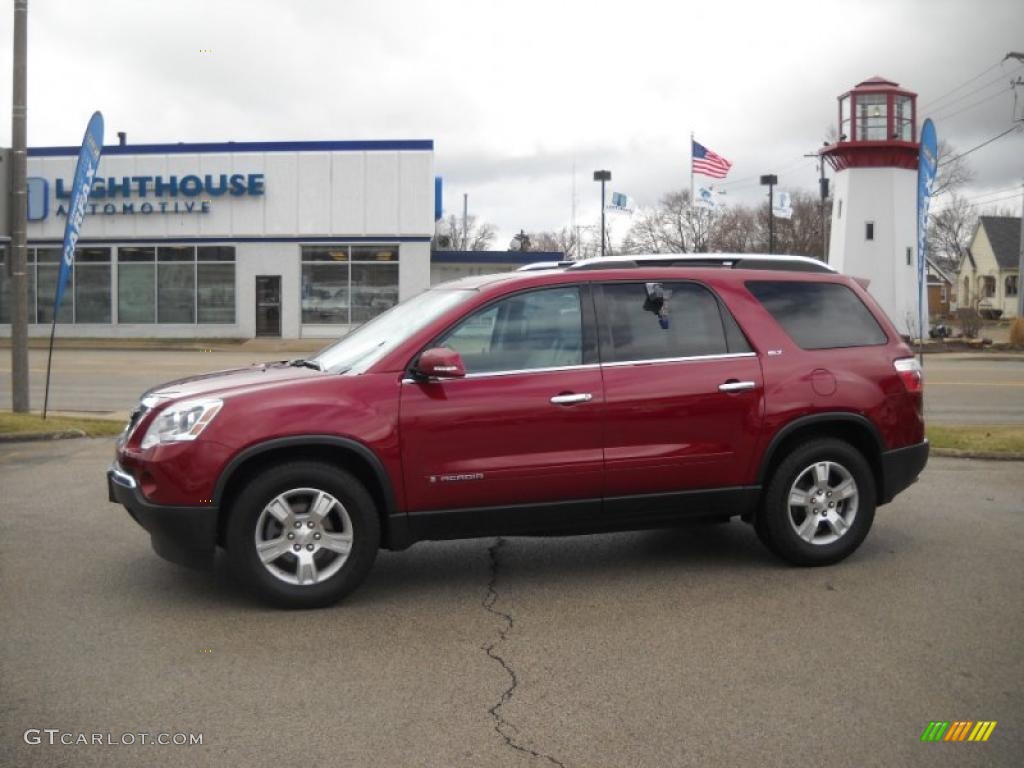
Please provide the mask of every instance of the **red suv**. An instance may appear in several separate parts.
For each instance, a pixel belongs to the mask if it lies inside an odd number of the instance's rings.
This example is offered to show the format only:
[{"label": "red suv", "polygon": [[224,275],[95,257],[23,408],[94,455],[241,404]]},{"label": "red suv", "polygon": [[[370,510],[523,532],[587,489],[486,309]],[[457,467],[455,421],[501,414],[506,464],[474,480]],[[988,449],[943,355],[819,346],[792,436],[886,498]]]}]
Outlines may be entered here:
[{"label": "red suv", "polygon": [[176,563],[208,560],[221,545],[234,572],[266,599],[289,606],[321,606],[339,599],[363,581],[380,547],[399,551],[418,541],[505,535],[568,534],[665,526],[686,520],[743,518],[774,553],[799,566],[832,564],[853,552],[868,534],[875,511],[916,479],[927,461],[920,368],[881,309],[860,284],[814,260],[795,257],[662,256],[597,259],[542,269],[468,278],[433,288],[389,310],[308,360],[264,364],[171,382],[148,392],[132,414],[108,474],[109,491],[151,535],[155,551]]}]

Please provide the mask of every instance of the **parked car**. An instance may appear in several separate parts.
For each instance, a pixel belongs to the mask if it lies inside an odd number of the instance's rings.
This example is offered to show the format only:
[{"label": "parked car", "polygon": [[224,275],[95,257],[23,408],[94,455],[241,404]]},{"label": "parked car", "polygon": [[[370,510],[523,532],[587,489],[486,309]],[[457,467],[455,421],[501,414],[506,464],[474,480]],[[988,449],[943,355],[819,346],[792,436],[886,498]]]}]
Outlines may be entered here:
[{"label": "parked car", "polygon": [[176,563],[207,563],[217,547],[225,548],[231,569],[261,596],[284,606],[314,607],[333,603],[365,579],[379,548],[401,550],[418,541],[505,535],[568,534],[668,526],[685,521],[743,519],[781,559],[804,567],[835,563],[854,552],[868,534],[876,510],[916,480],[927,460],[920,367],[876,302],[857,282],[814,260],[795,257],[701,256],[596,259],[559,268],[466,278],[426,291],[377,317],[309,360],[265,364],[170,382],[145,394],[119,440],[108,491],[150,533],[155,551]]}]

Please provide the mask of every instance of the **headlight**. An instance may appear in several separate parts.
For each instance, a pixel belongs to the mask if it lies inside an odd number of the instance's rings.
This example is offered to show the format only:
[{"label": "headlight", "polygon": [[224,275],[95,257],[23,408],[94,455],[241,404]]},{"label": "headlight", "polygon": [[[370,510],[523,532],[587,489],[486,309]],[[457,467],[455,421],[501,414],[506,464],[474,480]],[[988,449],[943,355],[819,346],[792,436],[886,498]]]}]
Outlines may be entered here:
[{"label": "headlight", "polygon": [[180,441],[190,441],[196,439],[222,408],[223,402],[219,399],[188,400],[170,406],[158,415],[150,425],[141,443],[141,449],[146,450],[154,445]]}]

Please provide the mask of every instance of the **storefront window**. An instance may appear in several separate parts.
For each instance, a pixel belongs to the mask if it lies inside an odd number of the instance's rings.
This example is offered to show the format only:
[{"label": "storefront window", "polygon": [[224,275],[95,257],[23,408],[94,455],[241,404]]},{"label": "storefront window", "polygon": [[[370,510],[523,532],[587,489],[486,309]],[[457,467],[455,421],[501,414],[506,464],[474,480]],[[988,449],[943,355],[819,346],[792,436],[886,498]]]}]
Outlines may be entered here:
[{"label": "storefront window", "polygon": [[119,247],[118,252],[118,323],[155,323],[155,249],[151,247]]},{"label": "storefront window", "polygon": [[160,262],[157,266],[157,322],[162,323],[195,323],[195,267],[193,263],[170,263]]},{"label": "storefront window", "polygon": [[75,323],[111,323],[111,281],[110,248],[89,247],[76,249],[74,274],[75,278]]},{"label": "storefront window", "polygon": [[334,324],[338,325],[361,324],[395,305],[398,299],[398,245],[350,246],[331,246],[302,246],[302,322],[306,324]]},{"label": "storefront window", "polygon": [[10,280],[7,275],[7,253],[6,248],[0,247],[0,323],[10,323]]},{"label": "storefront window", "polygon": [[197,307],[199,323],[210,323],[233,324],[235,320],[235,263],[198,263],[197,268]]},{"label": "storefront window", "polygon": [[[38,299],[36,305],[36,323],[51,323],[53,319],[53,306],[62,253],[61,248],[35,248],[36,266],[36,286]],[[57,320],[58,324],[72,323],[74,319],[74,292],[75,275],[73,270],[65,287]]]}]

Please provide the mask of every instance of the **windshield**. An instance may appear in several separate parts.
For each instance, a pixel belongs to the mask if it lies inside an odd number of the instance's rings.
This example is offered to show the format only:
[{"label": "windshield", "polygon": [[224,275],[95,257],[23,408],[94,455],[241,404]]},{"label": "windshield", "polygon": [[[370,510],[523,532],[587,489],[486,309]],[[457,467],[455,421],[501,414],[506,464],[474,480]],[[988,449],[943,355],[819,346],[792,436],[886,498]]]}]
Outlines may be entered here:
[{"label": "windshield", "polygon": [[350,372],[361,373],[399,344],[444,313],[473,295],[476,291],[466,290],[431,289],[397,305],[354,330],[337,342],[319,352],[313,359],[323,370],[338,373]]}]

